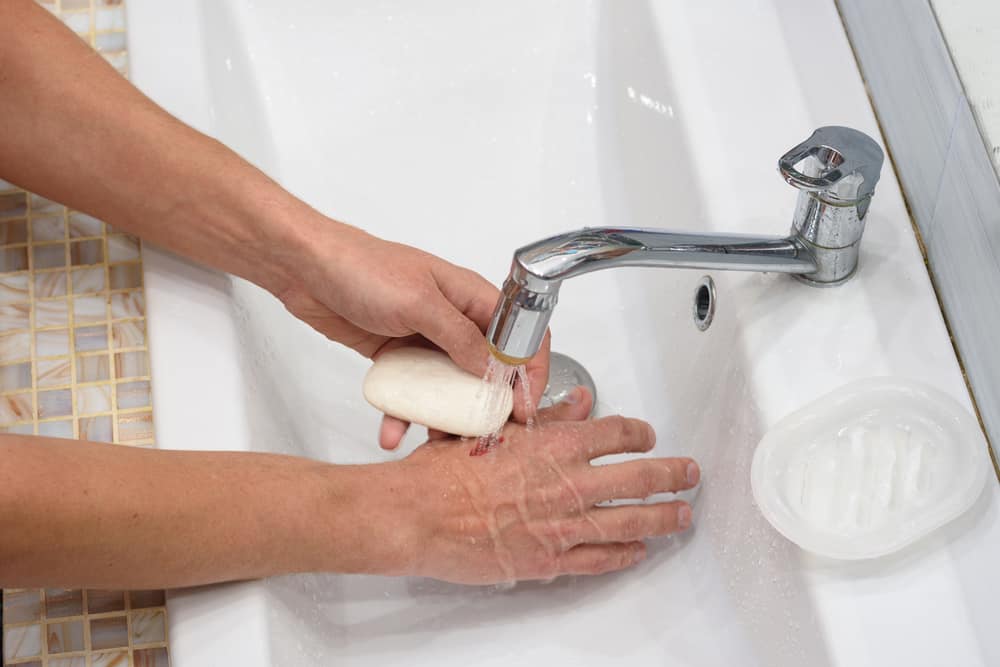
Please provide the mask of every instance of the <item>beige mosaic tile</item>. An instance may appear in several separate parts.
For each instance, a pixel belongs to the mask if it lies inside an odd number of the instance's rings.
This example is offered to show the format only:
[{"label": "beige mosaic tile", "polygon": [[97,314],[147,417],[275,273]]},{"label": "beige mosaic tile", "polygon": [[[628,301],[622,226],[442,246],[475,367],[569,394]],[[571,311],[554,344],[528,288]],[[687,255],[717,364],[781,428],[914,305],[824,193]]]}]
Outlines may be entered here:
[{"label": "beige mosaic tile", "polygon": [[50,241],[63,241],[66,237],[66,222],[61,212],[53,211],[52,215],[43,215],[35,210],[35,205],[33,202],[32,206],[34,215],[31,221],[31,228],[32,238],[34,242]]},{"label": "beige mosaic tile", "polygon": [[22,331],[8,334],[0,335],[0,359],[7,360],[16,360],[30,358],[31,354],[31,336],[30,332]]},{"label": "beige mosaic tile", "polygon": [[70,349],[69,340],[69,333],[68,329],[54,329],[50,330],[35,332],[34,336],[35,342],[35,357],[42,357],[68,355]]},{"label": "beige mosaic tile", "polygon": [[104,226],[102,222],[86,214],[79,212],[70,212],[68,216],[68,230],[70,238],[90,237],[101,236],[104,232]]},{"label": "beige mosaic tile", "polygon": [[[29,287],[28,272],[5,274],[0,275],[0,299],[2,299],[3,303],[10,304],[30,302],[31,298]],[[2,263],[0,261],[0,270],[3,270]]]},{"label": "beige mosaic tile", "polygon": [[68,325],[69,321],[69,305],[66,299],[58,299],[56,300],[36,301],[32,303],[32,310],[34,318],[35,327],[39,328],[54,327],[64,327]]},{"label": "beige mosaic tile", "polygon": [[39,388],[46,387],[69,386],[72,382],[72,360],[68,357],[60,357],[52,359],[40,359],[35,362],[36,374],[36,381]]},{"label": "beige mosaic tile", "polygon": [[103,266],[93,267],[74,269],[71,274],[73,294],[85,294],[99,292],[103,292],[106,283],[105,278],[106,273]]},{"label": "beige mosaic tile", "polygon": [[109,380],[111,371],[110,361],[107,354],[99,354],[97,355],[78,355],[76,358],[76,369],[77,367],[76,379],[78,383],[91,382],[99,382]]},{"label": "beige mosaic tile", "polygon": [[165,641],[165,616],[162,609],[136,610],[131,616],[131,636],[134,644],[146,644],[157,643]]},{"label": "beige mosaic tile", "polygon": [[109,235],[107,240],[108,256],[108,261],[112,263],[136,261],[140,259],[139,240],[133,236],[121,234]]},{"label": "beige mosaic tile", "polygon": [[18,626],[12,626],[4,623],[4,662],[39,657],[42,653],[42,625],[35,623]]},{"label": "beige mosaic tile", "polygon": [[142,290],[130,290],[125,292],[111,294],[110,301],[111,315],[112,319],[122,319],[139,317],[143,315],[145,306],[144,294]]},{"label": "beige mosaic tile", "polygon": [[94,650],[128,647],[129,641],[127,616],[122,613],[121,615],[91,619],[90,626],[91,645]]},{"label": "beige mosaic tile", "polygon": [[106,653],[94,653],[91,657],[91,667],[128,667],[129,663],[129,656],[127,651],[118,651]]},{"label": "beige mosaic tile", "polygon": [[88,592],[88,612],[92,614],[125,611],[125,596],[127,594],[123,591],[112,591],[92,590]]},{"label": "beige mosaic tile", "polygon": [[[140,241],[89,216],[0,180],[0,432],[112,442],[147,447],[154,444]],[[13,667],[169,667],[164,591],[89,591],[54,589],[3,590],[2,613],[3,665]],[[125,4],[120,0],[38,0],[99,51],[117,70],[127,76],[128,58],[125,36]]]},{"label": "beige mosaic tile", "polygon": [[71,439],[75,437],[74,434],[73,420],[61,420],[43,421],[38,423],[38,435],[47,437]]},{"label": "beige mosaic tile", "polygon": [[66,296],[67,292],[67,272],[63,271],[56,271],[52,272],[40,273],[34,276],[34,295],[35,299],[43,299]]},{"label": "beige mosaic tile", "polygon": [[145,338],[145,322],[141,319],[112,323],[112,346],[116,349],[137,347],[144,344]]},{"label": "beige mosaic tile", "polygon": [[3,601],[3,619],[8,623],[40,622],[42,611],[41,591],[29,589],[5,593]]},{"label": "beige mosaic tile", "polygon": [[73,620],[58,622],[47,622],[45,626],[47,651],[50,655],[55,654],[83,651],[85,647],[84,640],[84,625],[82,620]]},{"label": "beige mosaic tile", "polygon": [[0,222],[0,244],[7,245],[22,243],[26,243],[27,239],[27,226],[25,220],[16,220],[7,220]]}]

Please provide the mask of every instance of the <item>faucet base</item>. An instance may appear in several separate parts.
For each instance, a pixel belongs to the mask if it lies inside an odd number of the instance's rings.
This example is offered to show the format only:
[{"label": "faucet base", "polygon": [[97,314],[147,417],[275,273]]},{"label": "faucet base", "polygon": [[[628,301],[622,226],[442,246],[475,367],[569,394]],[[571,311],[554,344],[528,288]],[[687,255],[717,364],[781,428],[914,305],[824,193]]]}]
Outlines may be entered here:
[{"label": "faucet base", "polygon": [[834,281],[823,281],[812,279],[810,276],[802,274],[791,274],[793,278],[811,287],[826,288],[839,286],[851,280],[857,272],[856,267],[856,269],[844,277]]},{"label": "faucet base", "polygon": [[815,262],[816,270],[808,273],[801,273],[793,274],[796,278],[807,284],[818,287],[835,286],[840,285],[849,280],[857,271],[860,249],[860,239],[845,247],[833,248],[816,245],[800,237],[795,240],[811,255]]}]

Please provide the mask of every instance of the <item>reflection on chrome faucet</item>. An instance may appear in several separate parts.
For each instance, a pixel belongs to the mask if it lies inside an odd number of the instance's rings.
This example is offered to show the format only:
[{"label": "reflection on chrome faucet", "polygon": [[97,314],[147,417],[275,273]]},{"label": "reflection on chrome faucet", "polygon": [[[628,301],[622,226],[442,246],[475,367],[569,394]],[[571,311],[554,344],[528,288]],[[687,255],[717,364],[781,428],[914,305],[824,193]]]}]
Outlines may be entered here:
[{"label": "reflection on chrome faucet", "polygon": [[791,273],[808,284],[819,286],[839,285],[851,278],[856,270],[866,215],[883,163],[883,152],[871,137],[847,127],[823,127],[781,157],[778,168],[785,180],[800,191],[789,237],[685,232],[637,228],[590,228],[558,235],[518,248],[487,333],[494,355],[510,364],[521,364],[538,352],[563,280],[592,271],[618,267],[668,267]]}]

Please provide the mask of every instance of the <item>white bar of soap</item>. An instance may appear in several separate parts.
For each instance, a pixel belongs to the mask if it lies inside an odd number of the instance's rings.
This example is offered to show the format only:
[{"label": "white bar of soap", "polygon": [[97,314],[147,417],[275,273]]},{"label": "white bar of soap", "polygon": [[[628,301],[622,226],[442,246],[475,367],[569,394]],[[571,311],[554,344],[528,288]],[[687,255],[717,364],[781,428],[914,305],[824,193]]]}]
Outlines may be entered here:
[{"label": "white bar of soap", "polygon": [[[393,349],[379,356],[366,375],[363,385],[364,398],[372,405],[388,415],[456,435],[474,437],[493,433],[506,422],[513,406],[513,392],[511,386],[489,388],[482,379],[460,368],[445,353],[423,348],[411,347]],[[486,405],[491,392],[502,392],[490,405]]]}]

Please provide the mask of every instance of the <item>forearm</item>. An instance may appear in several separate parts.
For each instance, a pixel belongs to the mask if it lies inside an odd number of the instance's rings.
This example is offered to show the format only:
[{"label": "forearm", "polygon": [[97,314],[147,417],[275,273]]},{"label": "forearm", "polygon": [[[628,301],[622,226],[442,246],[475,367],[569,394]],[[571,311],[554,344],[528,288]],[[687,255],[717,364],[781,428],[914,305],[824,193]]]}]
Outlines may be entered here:
[{"label": "forearm", "polygon": [[316,213],[223,145],[177,121],[134,88],[77,37],[31,0],[6,0],[0,4],[0,177],[89,214],[194,260],[240,275],[276,292],[283,289],[317,226],[338,224]]},{"label": "forearm", "polygon": [[[392,464],[369,466],[336,466],[294,457],[251,453],[159,451],[58,439],[0,436],[0,587],[55,586],[109,588],[152,588],[185,586],[306,571],[399,573],[404,570],[406,531],[393,529],[399,517],[392,516]],[[370,502],[372,496],[390,500],[378,504]]]}]

